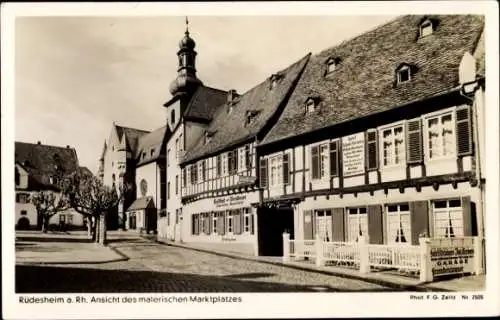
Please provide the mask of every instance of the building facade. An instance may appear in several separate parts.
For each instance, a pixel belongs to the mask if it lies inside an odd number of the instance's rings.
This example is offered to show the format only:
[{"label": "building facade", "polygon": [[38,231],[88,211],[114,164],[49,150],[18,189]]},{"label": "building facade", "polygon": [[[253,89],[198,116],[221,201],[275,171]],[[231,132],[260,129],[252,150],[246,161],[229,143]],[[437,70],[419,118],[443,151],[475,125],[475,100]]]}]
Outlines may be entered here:
[{"label": "building facade", "polygon": [[327,241],[354,242],[361,236],[368,237],[371,244],[401,244],[416,245],[422,235],[438,238],[447,237],[484,236],[484,119],[484,21],[481,16],[405,16],[312,57],[278,122],[260,144],[259,177],[262,195],[261,215],[281,214],[283,220],[293,219],[292,239],[314,239],[318,236]]},{"label": "building facade", "polygon": [[[52,192],[56,197],[56,203],[60,195],[60,189],[58,184],[64,176],[80,171],[76,150],[70,147],[61,147],[41,144],[41,141],[35,144],[20,142],[15,142],[15,192],[16,196],[15,213],[16,229],[34,229],[41,230],[43,219],[39,215],[35,207],[31,201],[31,196],[39,192]],[[72,209],[59,212],[50,218],[49,223],[49,227],[56,227],[63,226],[68,229],[77,229],[85,227],[85,222],[82,216]]]},{"label": "building facade", "polygon": [[279,115],[298,80],[309,59],[308,55],[286,69],[272,75],[263,82],[239,96],[230,90],[226,101],[218,110],[212,121],[198,140],[186,153],[181,163],[183,217],[185,222],[182,229],[183,241],[187,243],[202,243],[213,247],[259,255],[258,231],[260,224],[256,217],[257,204],[260,200],[257,179],[257,145]]}]

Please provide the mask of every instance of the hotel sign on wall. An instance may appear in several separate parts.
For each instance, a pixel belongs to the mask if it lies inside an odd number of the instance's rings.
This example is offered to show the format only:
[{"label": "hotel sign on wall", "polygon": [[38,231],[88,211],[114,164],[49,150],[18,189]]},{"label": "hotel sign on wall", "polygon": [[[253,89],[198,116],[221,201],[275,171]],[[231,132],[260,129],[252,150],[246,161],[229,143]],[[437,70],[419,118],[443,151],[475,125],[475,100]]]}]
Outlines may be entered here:
[{"label": "hotel sign on wall", "polygon": [[342,139],[343,175],[348,176],[356,175],[364,173],[365,169],[365,137],[363,132],[343,137]]},{"label": "hotel sign on wall", "polygon": [[436,276],[448,275],[452,274],[473,272],[474,268],[474,248],[470,247],[441,248],[440,248],[431,248],[431,266],[433,275]]},{"label": "hotel sign on wall", "polygon": [[213,199],[215,207],[226,207],[243,204],[246,199],[247,195],[231,195],[233,196],[229,196],[217,198]]}]

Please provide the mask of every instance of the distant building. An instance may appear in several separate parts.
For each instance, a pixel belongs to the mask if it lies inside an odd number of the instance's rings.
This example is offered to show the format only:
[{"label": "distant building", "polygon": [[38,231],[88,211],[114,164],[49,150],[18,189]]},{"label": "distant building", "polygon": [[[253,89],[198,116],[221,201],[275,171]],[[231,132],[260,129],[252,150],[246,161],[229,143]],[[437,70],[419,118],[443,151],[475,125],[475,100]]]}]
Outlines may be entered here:
[{"label": "distant building", "polygon": [[[60,196],[60,189],[57,185],[65,175],[71,174],[79,171],[78,160],[76,150],[68,146],[64,147],[44,145],[39,142],[36,144],[20,142],[15,142],[15,184],[16,202],[15,206],[16,224],[16,228],[21,229],[41,229],[42,225],[42,219],[38,215],[35,207],[31,202],[31,195],[40,191],[54,192],[56,196]],[[59,225],[63,223],[69,228],[79,228],[84,227],[84,221],[83,216],[71,209],[66,211],[58,213],[50,219],[50,225]]]}]

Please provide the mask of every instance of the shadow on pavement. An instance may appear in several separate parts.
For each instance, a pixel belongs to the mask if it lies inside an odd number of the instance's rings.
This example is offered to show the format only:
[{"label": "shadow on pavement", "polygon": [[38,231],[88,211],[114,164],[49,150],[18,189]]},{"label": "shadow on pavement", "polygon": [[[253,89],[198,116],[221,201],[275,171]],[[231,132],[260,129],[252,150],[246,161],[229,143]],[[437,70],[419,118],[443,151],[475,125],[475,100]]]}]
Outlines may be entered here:
[{"label": "shadow on pavement", "polygon": [[93,241],[92,240],[85,238],[67,237],[57,236],[59,237],[54,237],[46,236],[48,237],[36,236],[16,236],[16,241],[38,242],[57,242],[78,243],[90,243]]},{"label": "shadow on pavement", "polygon": [[[130,293],[153,292],[277,292],[349,292],[349,290],[341,290],[330,286],[304,285],[292,285],[279,283],[234,279],[227,277],[200,275],[194,274],[145,271],[111,270],[84,268],[41,266],[28,266],[16,265],[16,293]],[[357,290],[351,292],[386,292],[403,291],[392,288],[383,289]]]}]

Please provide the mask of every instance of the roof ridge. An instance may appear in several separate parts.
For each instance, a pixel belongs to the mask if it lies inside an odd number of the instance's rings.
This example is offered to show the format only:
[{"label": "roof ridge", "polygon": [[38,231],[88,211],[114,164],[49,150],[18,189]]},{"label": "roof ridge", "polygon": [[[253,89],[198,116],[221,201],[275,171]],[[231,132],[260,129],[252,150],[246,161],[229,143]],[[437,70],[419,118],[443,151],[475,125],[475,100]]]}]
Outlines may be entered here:
[{"label": "roof ridge", "polygon": [[135,128],[121,125],[119,125],[115,123],[113,124],[117,127],[118,127],[126,129],[131,129],[137,131],[148,132],[152,132],[147,130]]},{"label": "roof ridge", "polygon": [[62,146],[46,144],[39,143],[41,144],[36,143],[26,142],[19,141],[15,141],[16,144],[24,144],[28,145],[41,146],[55,148],[66,149],[64,150],[71,149],[75,149],[75,147],[73,146],[67,145],[69,146]]}]

